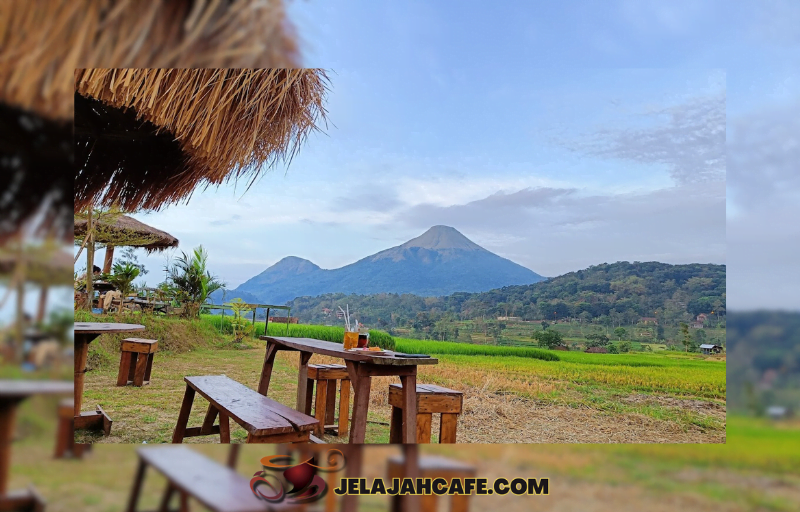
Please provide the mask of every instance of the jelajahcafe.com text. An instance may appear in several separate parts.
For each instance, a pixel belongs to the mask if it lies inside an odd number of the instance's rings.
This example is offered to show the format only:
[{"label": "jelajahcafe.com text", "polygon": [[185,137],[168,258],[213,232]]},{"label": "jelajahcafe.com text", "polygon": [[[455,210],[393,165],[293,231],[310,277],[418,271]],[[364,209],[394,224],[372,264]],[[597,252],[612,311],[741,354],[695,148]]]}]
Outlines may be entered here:
[{"label": "jelajahcafe.com text", "polygon": [[475,478],[453,479],[449,482],[442,478],[392,479],[389,486],[383,479],[374,479],[369,487],[365,478],[342,478],[339,487],[333,490],[336,495],[445,495],[463,494],[488,495],[495,494],[504,495],[510,493],[516,495],[549,495],[549,478],[529,479],[518,478],[510,480],[500,477],[490,484],[487,478]]}]

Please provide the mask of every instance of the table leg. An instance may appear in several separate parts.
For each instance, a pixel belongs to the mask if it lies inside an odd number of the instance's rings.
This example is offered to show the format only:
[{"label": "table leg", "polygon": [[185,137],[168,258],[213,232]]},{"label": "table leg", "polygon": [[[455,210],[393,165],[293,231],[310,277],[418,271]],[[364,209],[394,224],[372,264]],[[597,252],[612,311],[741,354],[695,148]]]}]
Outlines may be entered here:
[{"label": "table leg", "polygon": [[[363,447],[359,445],[344,446],[342,450],[346,457],[345,477],[350,478],[359,478],[364,476],[362,473]],[[347,494],[342,497],[341,508],[341,512],[356,512],[358,509],[358,495]]]},{"label": "table leg", "polygon": [[14,426],[16,410],[18,400],[5,400],[0,403],[0,498],[6,494],[9,471],[10,467],[11,449],[11,445],[14,434]]},{"label": "table leg", "polygon": [[[404,478],[415,479],[420,477],[419,464],[419,448],[417,444],[407,444],[403,446],[404,460]],[[420,510],[420,496],[414,495],[404,495],[400,501],[400,512],[415,512]]]},{"label": "table leg", "polygon": [[82,395],[83,391],[88,353],[88,343],[84,336],[76,334],[74,340],[74,415],[79,417],[82,406]]},{"label": "table leg", "polygon": [[[296,411],[304,412],[306,403],[308,380],[308,363],[311,357],[312,353],[300,352],[299,363],[298,385],[296,401]],[[322,404],[322,405],[324,409],[324,404]]]},{"label": "table leg", "polygon": [[416,377],[416,373],[411,375],[405,375],[400,377],[403,391],[402,431],[402,443],[407,444],[416,444],[417,414]]},{"label": "table leg", "polygon": [[354,391],[354,400],[351,425],[350,428],[350,444],[364,444],[365,438],[371,383],[371,376],[367,373],[358,373],[358,367],[352,361],[347,361],[348,372],[353,383]]},{"label": "table leg", "polygon": [[278,345],[268,340],[267,343],[266,352],[258,388],[258,392],[264,396],[266,396],[269,387],[275,356],[279,348]]},{"label": "table leg", "polygon": [[136,512],[136,507],[137,507],[144,477],[146,468],[145,462],[139,457],[137,469],[134,479],[133,485],[126,512]]}]

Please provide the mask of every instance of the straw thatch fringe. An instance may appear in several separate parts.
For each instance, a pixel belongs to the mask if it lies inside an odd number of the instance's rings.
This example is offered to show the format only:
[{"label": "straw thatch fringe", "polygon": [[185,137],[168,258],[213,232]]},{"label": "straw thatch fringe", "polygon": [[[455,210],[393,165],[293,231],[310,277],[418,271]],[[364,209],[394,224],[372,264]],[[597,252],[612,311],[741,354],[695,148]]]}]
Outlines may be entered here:
[{"label": "straw thatch fringe", "polygon": [[[126,215],[118,214],[95,219],[94,235],[93,239],[94,243],[120,247],[124,246],[144,248],[148,253],[178,247],[179,242],[177,238],[161,230],[155,228]],[[86,235],[88,220],[77,215],[74,219],[74,235],[76,243],[83,240]]]},{"label": "straw thatch fringe", "polygon": [[[280,161],[290,161],[310,132],[318,129],[318,121],[325,121],[324,101],[329,79],[321,69],[89,69],[75,71],[75,92],[114,109],[102,111],[97,104],[83,106],[76,96],[76,133],[78,169],[75,186],[75,209],[81,209],[90,204],[110,205],[115,203],[125,210],[152,209],[185,198],[199,185],[219,184],[230,178],[253,177]],[[145,161],[146,157],[121,148],[126,144],[132,145],[138,140],[151,145],[139,151],[160,152],[163,158]],[[103,129],[97,132],[98,119],[82,121],[78,113],[101,117]],[[179,145],[181,162],[174,162],[176,149],[169,146],[173,142]]]},{"label": "straw thatch fringe", "polygon": [[48,119],[72,120],[73,91],[70,79],[75,69],[87,67],[174,68],[202,67],[233,68],[298,67],[299,53],[294,26],[287,20],[283,0],[5,0],[0,3],[0,74],[3,78],[0,90],[0,102],[34,112]]}]

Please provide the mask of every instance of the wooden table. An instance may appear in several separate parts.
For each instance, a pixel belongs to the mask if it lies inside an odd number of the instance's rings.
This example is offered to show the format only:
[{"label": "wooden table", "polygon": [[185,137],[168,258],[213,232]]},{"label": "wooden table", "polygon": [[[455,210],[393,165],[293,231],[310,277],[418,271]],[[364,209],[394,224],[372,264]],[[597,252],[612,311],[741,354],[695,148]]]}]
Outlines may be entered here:
[{"label": "wooden table", "polygon": [[128,302],[141,306],[142,310],[149,309],[153,311],[160,311],[166,313],[166,308],[171,303],[162,301],[150,301],[146,299],[137,298]]},{"label": "wooden table", "polygon": [[135,332],[144,330],[145,326],[136,324],[83,322],[74,324],[74,349],[75,353],[74,364],[74,429],[102,429],[108,436],[112,421],[98,405],[95,411],[87,412],[81,412],[82,398],[83,393],[89,344],[102,334]]},{"label": "wooden table", "polygon": [[17,406],[22,401],[32,395],[51,394],[67,394],[73,391],[73,383],[60,381],[34,381],[12,380],[0,380],[0,510],[25,510],[42,501],[33,489],[11,493],[7,493],[7,486],[10,464],[10,448],[14,434],[14,424]]},{"label": "wooden table", "polygon": [[266,396],[270,381],[275,356],[278,350],[299,351],[300,355],[296,409],[304,412],[307,388],[308,364],[313,353],[344,359],[354,391],[354,400],[349,443],[364,443],[371,382],[373,376],[399,376],[403,387],[402,440],[403,444],[412,444],[416,442],[416,377],[418,365],[439,364],[436,358],[409,358],[393,353],[389,356],[375,356],[364,353],[346,351],[342,344],[306,338],[296,338],[261,336],[267,343],[266,353],[258,389],[259,393]]}]

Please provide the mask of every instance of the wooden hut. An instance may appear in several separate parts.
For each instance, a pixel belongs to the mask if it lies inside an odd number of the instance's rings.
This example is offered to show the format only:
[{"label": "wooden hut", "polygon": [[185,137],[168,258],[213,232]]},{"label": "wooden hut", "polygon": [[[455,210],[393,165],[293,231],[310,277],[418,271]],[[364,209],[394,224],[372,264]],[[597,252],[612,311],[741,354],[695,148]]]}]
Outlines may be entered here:
[{"label": "wooden hut", "polygon": [[604,347],[591,347],[587,349],[584,351],[587,353],[598,353],[607,354],[608,350]]}]

